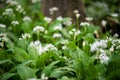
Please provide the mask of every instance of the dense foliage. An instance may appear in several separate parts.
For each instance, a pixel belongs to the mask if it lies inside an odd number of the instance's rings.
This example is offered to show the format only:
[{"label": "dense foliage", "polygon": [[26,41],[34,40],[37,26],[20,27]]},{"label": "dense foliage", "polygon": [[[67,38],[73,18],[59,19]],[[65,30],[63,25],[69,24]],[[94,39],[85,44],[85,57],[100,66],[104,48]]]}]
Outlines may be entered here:
[{"label": "dense foliage", "polygon": [[[75,13],[76,17],[76,23],[72,23],[72,19],[67,17],[65,18],[59,17],[55,19],[57,20],[52,20],[52,18],[46,17],[45,18],[41,12],[40,13],[39,6],[40,0],[33,0],[29,3],[25,0],[6,0],[6,2],[1,6],[5,6],[0,9],[0,80],[119,80],[120,78],[119,74],[120,72],[120,53],[120,39],[117,39],[118,35],[116,33],[114,36],[110,36],[108,31],[106,34],[99,34],[99,27],[94,25],[91,23],[92,19],[93,18],[87,17],[88,22],[80,22],[80,24],[78,24],[78,18],[80,18],[79,14]],[[52,14],[55,11],[60,10],[55,7],[51,8]],[[103,25],[105,25],[105,22],[103,22]]]}]

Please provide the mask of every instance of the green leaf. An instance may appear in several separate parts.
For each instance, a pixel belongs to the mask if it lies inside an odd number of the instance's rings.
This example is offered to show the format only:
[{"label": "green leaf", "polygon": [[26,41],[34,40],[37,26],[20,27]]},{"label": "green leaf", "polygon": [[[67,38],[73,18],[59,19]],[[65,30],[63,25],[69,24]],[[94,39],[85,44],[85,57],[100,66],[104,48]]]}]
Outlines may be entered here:
[{"label": "green leaf", "polygon": [[117,70],[110,72],[106,79],[107,80],[120,80],[120,69],[117,69]]},{"label": "green leaf", "polygon": [[22,62],[29,59],[29,55],[28,54],[24,49],[17,47],[15,47],[14,50],[15,54],[14,52],[13,58],[18,61],[21,62]]},{"label": "green leaf", "polygon": [[0,76],[0,80],[7,80],[11,77],[15,75],[16,75],[16,73],[12,73],[8,72],[9,73],[5,73],[1,75]]},{"label": "green leaf", "polygon": [[44,66],[49,64],[51,61],[55,59],[55,61],[58,57],[55,53],[51,52],[48,52],[41,54],[37,60],[36,63],[37,68],[41,68],[40,69],[44,67]]},{"label": "green leaf", "polygon": [[22,80],[26,80],[30,78],[35,78],[36,76],[35,77],[36,70],[33,69],[27,66],[23,65],[19,65],[17,68],[17,71],[20,76]]},{"label": "green leaf", "polygon": [[29,47],[28,48],[29,58],[33,60],[37,60],[39,56],[39,55],[35,48]]},{"label": "green leaf", "polygon": [[6,45],[8,49],[13,49],[14,47],[14,43],[11,41],[9,39]]},{"label": "green leaf", "polygon": [[59,78],[61,78],[64,74],[65,73],[61,70],[54,70],[50,75],[50,77]]},{"label": "green leaf", "polygon": [[59,60],[57,61],[55,61],[51,63],[43,69],[42,73],[45,73],[48,77],[52,71],[53,68],[55,64],[59,63],[61,61]]},{"label": "green leaf", "polygon": [[89,34],[86,34],[84,38],[86,42],[87,41],[91,43],[95,40],[93,39],[95,39],[93,34],[91,33],[87,33]]},{"label": "green leaf", "polygon": [[13,64],[13,62],[11,60],[7,59],[3,60],[0,60],[0,65],[4,64],[8,62]]}]

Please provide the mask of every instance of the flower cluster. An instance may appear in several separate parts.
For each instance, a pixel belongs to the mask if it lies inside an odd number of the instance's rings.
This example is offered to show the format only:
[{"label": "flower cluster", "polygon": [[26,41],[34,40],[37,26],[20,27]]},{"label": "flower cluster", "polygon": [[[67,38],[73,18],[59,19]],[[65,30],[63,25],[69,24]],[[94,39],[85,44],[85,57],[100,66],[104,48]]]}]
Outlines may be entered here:
[{"label": "flower cluster", "polygon": [[16,10],[17,11],[20,13],[26,14],[25,13],[25,12],[21,5],[17,5]]},{"label": "flower cluster", "polygon": [[78,14],[79,12],[79,10],[74,10],[73,12],[74,14]]},{"label": "flower cluster", "polygon": [[100,48],[100,52],[101,52],[99,56],[100,62],[102,64],[108,64],[108,62],[110,58],[107,56],[105,51],[101,49]]},{"label": "flower cluster", "polygon": [[56,27],[55,25],[53,30],[57,31],[55,30],[57,30],[61,31],[62,29],[62,24],[57,24]]},{"label": "flower cluster", "polygon": [[80,26],[88,26],[91,25],[87,22],[82,22],[81,21]]},{"label": "flower cluster", "polygon": [[13,9],[11,8],[9,8],[5,10],[2,14],[3,15],[9,16],[13,14]]},{"label": "flower cluster", "polygon": [[33,20],[28,16],[26,16],[23,18],[23,21],[27,22],[26,21],[32,22],[31,21]]},{"label": "flower cluster", "polygon": [[44,72],[41,76],[41,80],[48,80],[48,78],[49,77],[45,76]]},{"label": "flower cluster", "polygon": [[53,36],[53,38],[61,38],[63,36],[59,33],[54,33]]},{"label": "flower cluster", "polygon": [[17,5],[18,5],[18,2],[15,0],[6,0],[6,3],[12,6]]},{"label": "flower cluster", "polygon": [[62,40],[61,44],[63,45],[62,48],[63,50],[67,49],[67,46],[66,45],[70,42],[67,40]]},{"label": "flower cluster", "polygon": [[91,17],[86,17],[85,19],[88,21],[93,21],[93,18]]},{"label": "flower cluster", "polygon": [[8,41],[7,34],[3,33],[0,33],[0,46],[3,47],[4,47],[4,42],[7,42]]},{"label": "flower cluster", "polygon": [[6,25],[4,24],[0,24],[0,28],[6,28]]},{"label": "flower cluster", "polygon": [[80,34],[81,33],[80,30],[76,30],[74,27],[70,32],[69,30],[69,34],[72,35],[76,36]]},{"label": "flower cluster", "polygon": [[40,56],[43,52],[44,53],[48,51],[56,51],[57,49],[54,45],[50,44],[47,44],[44,46],[43,47],[40,41],[35,41],[30,43],[30,47],[32,47],[36,49]]},{"label": "flower cluster", "polygon": [[59,16],[58,16],[56,20],[61,21],[63,20],[63,17]]},{"label": "flower cluster", "polygon": [[70,18],[62,23],[67,26],[73,25],[72,24],[72,19]]},{"label": "flower cluster", "polygon": [[90,46],[90,51],[93,52],[100,50],[98,49],[103,49],[107,48],[107,42],[109,41],[105,40],[99,40],[101,41],[96,41],[92,44],[90,45],[91,47]]},{"label": "flower cluster", "polygon": [[40,2],[42,0],[31,0],[31,1],[33,4],[36,3]]},{"label": "flower cluster", "polygon": [[18,24],[20,23],[16,20],[17,21],[13,21],[10,23],[14,26],[20,25]]},{"label": "flower cluster", "polygon": [[76,15],[77,20],[80,16],[80,14],[76,14]]},{"label": "flower cluster", "polygon": [[49,23],[53,20],[49,17],[45,17],[44,20],[48,23]]},{"label": "flower cluster", "polygon": [[37,26],[33,28],[33,31],[39,33],[40,32],[44,32],[44,30],[45,30],[43,26]]},{"label": "flower cluster", "polygon": [[102,26],[106,26],[107,22],[104,20],[101,21]]},{"label": "flower cluster", "polygon": [[52,14],[56,11],[58,11],[58,8],[57,7],[53,7],[49,9],[50,13],[51,14]]},{"label": "flower cluster", "polygon": [[26,33],[24,34],[22,34],[22,39],[26,40],[27,39],[31,37],[30,34]]}]

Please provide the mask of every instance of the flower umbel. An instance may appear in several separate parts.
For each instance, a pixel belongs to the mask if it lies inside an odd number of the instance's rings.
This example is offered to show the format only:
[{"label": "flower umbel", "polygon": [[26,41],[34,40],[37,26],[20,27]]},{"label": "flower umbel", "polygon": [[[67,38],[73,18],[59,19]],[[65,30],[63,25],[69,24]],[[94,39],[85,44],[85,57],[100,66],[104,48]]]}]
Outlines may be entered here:
[{"label": "flower umbel", "polygon": [[44,32],[44,30],[45,30],[43,26],[37,26],[33,28],[33,31],[39,33],[40,32]]}]

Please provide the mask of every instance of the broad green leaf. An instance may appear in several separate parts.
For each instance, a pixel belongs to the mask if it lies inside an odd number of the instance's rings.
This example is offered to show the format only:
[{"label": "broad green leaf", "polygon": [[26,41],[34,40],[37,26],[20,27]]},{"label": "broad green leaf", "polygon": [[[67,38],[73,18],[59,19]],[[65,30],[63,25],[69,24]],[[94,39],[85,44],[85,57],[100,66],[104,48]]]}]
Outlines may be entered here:
[{"label": "broad green leaf", "polygon": [[29,55],[28,54],[24,49],[17,47],[14,48],[14,53],[13,58],[18,61],[21,62],[29,59]]},{"label": "broad green leaf", "polygon": [[27,66],[23,65],[19,65],[17,68],[17,71],[20,76],[21,79],[23,80],[27,80],[29,78],[35,78],[37,76],[35,74],[36,72],[37,71]]},{"label": "broad green leaf", "polygon": [[65,73],[61,70],[54,70],[50,75],[50,77],[61,78],[64,74]]},{"label": "broad green leaf", "polygon": [[37,60],[39,56],[39,55],[35,48],[29,47],[28,46],[28,50],[29,58],[33,60]]},{"label": "broad green leaf", "polygon": [[13,62],[11,60],[7,59],[3,60],[0,60],[0,65],[4,64],[8,62],[13,64]]},{"label": "broad green leaf", "polygon": [[14,43],[11,41],[9,39],[6,45],[8,49],[13,49],[14,47]]},{"label": "broad green leaf", "polygon": [[55,67],[53,66],[60,62],[60,60],[57,61],[55,61],[51,63],[43,69],[42,73],[45,73],[48,77],[52,71],[52,69]]},{"label": "broad green leaf", "polygon": [[49,64],[51,61],[56,60],[58,59],[58,55],[56,55],[56,53],[51,52],[47,52],[42,54],[41,54],[37,60],[36,63],[37,68],[41,68],[40,69],[44,67],[44,66]]},{"label": "broad green leaf", "polygon": [[84,40],[90,42],[91,44],[94,40],[95,39],[93,34],[91,33],[89,33],[84,36]]},{"label": "broad green leaf", "polygon": [[0,76],[0,80],[7,80],[11,77],[15,75],[16,75],[16,73],[12,73],[8,72],[6,73],[5,73],[1,75]]}]

